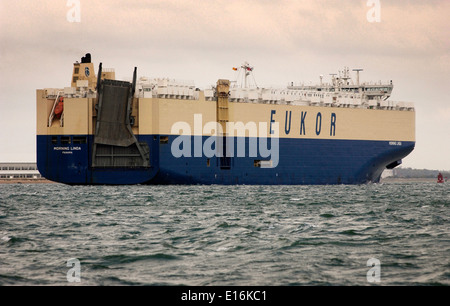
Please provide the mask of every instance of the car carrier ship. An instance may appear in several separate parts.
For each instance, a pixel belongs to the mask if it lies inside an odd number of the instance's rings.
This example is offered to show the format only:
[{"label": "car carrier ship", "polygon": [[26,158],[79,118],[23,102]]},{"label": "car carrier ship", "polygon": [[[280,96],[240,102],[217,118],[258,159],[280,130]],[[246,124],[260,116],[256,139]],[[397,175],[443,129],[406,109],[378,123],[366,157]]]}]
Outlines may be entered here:
[{"label": "car carrier ship", "polygon": [[134,68],[132,81],[116,81],[114,69],[104,69],[100,62],[96,75],[90,54],[86,54],[81,60],[74,63],[70,87],[37,89],[37,164],[41,175],[50,180],[67,184],[317,184],[361,184],[379,181],[384,168],[391,169],[401,164],[401,160],[413,150],[415,145],[415,111],[412,103],[389,101],[393,86],[393,82],[359,82],[360,69],[354,69],[356,76],[354,81],[348,68],[331,75],[331,82],[324,82],[322,75],[318,85],[290,84],[284,89],[261,88],[252,83],[253,69],[247,62],[234,69],[241,78],[233,81],[220,79],[210,88],[200,90],[190,81],[179,81],[166,78],[137,77],[137,68]]}]

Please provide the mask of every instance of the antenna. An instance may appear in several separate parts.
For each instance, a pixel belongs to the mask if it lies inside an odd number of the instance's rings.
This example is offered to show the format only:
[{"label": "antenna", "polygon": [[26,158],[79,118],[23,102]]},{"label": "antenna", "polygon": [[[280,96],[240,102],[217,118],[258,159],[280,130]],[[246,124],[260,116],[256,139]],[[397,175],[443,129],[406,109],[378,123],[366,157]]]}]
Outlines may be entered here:
[{"label": "antenna", "polygon": [[[343,76],[340,76],[342,80],[343,79],[346,83],[349,78],[350,80],[349,73],[349,69],[348,67],[344,67],[344,70],[342,71]],[[341,74],[341,71],[339,71],[340,72]]]},{"label": "antenna", "polygon": [[249,83],[247,79],[250,75],[252,76],[253,80],[254,87],[257,87],[256,81],[255,81],[253,73],[253,69],[254,69],[248,62],[244,62],[239,68],[234,68],[232,69],[238,72],[238,73],[236,81],[235,82],[237,86],[237,80],[241,74],[242,71],[243,73],[241,78],[243,78],[241,81],[240,87],[241,86],[242,88],[242,82],[243,81],[243,89],[244,88],[252,87]]},{"label": "antenna", "polygon": [[328,75],[331,75],[332,79],[332,83],[335,87],[336,85],[336,80],[335,76],[338,74],[335,73],[331,73]]}]

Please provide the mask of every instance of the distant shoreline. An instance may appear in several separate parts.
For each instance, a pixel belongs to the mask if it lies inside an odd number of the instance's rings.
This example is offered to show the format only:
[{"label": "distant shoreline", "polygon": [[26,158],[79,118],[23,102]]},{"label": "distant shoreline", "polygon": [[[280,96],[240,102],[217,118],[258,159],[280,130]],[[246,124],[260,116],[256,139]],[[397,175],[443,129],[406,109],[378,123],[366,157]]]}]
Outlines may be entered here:
[{"label": "distant shoreline", "polygon": [[432,183],[433,182],[437,182],[437,178],[408,178],[390,177],[385,177],[387,178],[383,178],[379,181],[382,183],[389,183],[408,182],[428,182]]},{"label": "distant shoreline", "polygon": [[45,179],[0,179],[0,185],[3,184],[56,184],[58,183]]}]

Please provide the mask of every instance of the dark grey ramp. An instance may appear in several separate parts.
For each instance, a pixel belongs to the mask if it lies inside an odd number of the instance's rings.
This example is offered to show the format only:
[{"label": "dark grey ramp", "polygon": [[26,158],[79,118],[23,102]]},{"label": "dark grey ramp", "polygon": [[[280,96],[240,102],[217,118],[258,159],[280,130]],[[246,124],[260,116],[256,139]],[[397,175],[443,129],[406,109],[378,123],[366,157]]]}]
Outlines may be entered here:
[{"label": "dark grey ramp", "polygon": [[[98,94],[97,117],[94,139],[92,167],[149,167],[149,149],[147,143],[139,143],[132,131],[130,118],[132,110],[132,102],[136,80],[136,67],[133,78],[133,83],[116,80],[102,80],[98,78],[97,90]],[[101,76],[101,63],[100,65],[98,75]]]},{"label": "dark grey ramp", "polygon": [[97,119],[95,135],[95,143],[98,144],[112,145],[126,147],[136,142],[129,123],[129,116],[128,97],[130,93],[132,84],[128,82],[109,80],[104,80],[102,86],[102,92],[100,93]]}]

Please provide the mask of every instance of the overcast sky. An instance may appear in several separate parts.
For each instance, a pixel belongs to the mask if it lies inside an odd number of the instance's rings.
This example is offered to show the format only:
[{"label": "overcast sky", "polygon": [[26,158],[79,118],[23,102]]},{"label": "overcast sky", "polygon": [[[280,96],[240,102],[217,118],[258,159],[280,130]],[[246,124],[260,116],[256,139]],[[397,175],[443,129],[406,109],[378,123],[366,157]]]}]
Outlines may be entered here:
[{"label": "overcast sky", "polygon": [[173,78],[194,81],[197,87],[205,88],[220,78],[234,79],[232,68],[247,61],[254,66],[254,76],[259,86],[285,86],[289,81],[319,83],[319,75],[329,76],[345,66],[364,69],[360,81],[394,81],[393,100],[414,102],[416,107],[416,149],[402,162],[404,167],[450,170],[450,0],[380,0],[380,14],[376,15],[375,6],[368,6],[368,0],[329,1],[317,0],[306,1],[244,0],[209,1],[171,0],[155,1],[80,0],[79,12],[75,10],[77,1],[68,0],[0,0],[0,161],[35,161],[36,88],[62,88],[70,85],[73,63],[90,51],[96,70],[100,61],[107,67],[116,68],[116,78],[129,80],[136,65],[140,76]]}]

